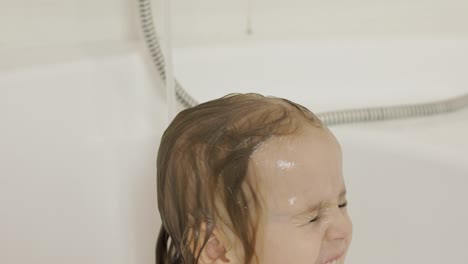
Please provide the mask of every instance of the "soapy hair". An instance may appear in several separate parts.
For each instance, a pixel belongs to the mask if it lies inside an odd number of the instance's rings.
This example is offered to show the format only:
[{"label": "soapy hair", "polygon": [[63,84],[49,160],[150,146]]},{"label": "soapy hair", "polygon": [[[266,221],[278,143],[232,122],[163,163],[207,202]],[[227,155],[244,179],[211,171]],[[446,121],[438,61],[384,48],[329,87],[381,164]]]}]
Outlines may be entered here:
[{"label": "soapy hair", "polygon": [[[215,100],[209,101],[182,111],[175,117],[163,134],[157,156],[157,191],[158,207],[162,222],[156,245],[156,264],[197,264],[200,253],[206,244],[215,227],[228,228],[242,246],[244,263],[250,263],[255,256],[256,232],[261,214],[262,203],[254,177],[247,174],[251,155],[259,145],[272,137],[295,134],[305,122],[321,128],[323,124],[310,110],[286,99],[251,93],[247,94],[230,94]],[[206,223],[206,236],[200,236],[202,223]]]}]

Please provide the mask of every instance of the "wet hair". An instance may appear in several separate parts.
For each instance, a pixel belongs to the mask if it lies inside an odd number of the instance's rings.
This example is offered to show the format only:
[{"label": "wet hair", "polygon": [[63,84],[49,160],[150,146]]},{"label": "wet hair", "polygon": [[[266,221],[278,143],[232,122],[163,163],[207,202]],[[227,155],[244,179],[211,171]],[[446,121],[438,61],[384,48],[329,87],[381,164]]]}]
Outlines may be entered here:
[{"label": "wet hair", "polygon": [[[305,107],[286,99],[251,93],[247,94],[230,94],[215,100],[209,101],[182,111],[175,117],[163,134],[157,156],[157,191],[158,207],[162,222],[156,245],[156,264],[196,264],[201,252],[216,226],[227,227],[242,245],[244,263],[250,263],[255,256],[256,232],[261,214],[262,203],[254,177],[248,177],[248,169],[251,154],[264,142],[272,137],[290,135],[295,133],[306,123],[319,127],[323,126],[321,121]],[[200,233],[202,223],[207,223],[206,235],[202,237]]]}]

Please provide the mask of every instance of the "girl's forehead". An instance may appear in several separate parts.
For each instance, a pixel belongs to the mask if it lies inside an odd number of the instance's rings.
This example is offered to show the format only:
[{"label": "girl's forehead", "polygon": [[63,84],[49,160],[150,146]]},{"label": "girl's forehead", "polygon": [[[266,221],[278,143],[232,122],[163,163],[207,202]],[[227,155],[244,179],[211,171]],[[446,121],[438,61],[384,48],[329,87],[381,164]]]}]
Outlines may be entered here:
[{"label": "girl's forehead", "polygon": [[298,162],[305,162],[312,163],[315,161],[327,162],[337,158],[341,159],[341,149],[333,134],[328,130],[320,128],[305,128],[298,134],[284,136],[274,137],[267,141],[257,148],[251,157],[252,162],[258,167],[265,169],[289,169],[295,167],[294,164]]},{"label": "girl's forehead", "polygon": [[334,137],[328,130],[313,129],[305,130],[299,135],[277,138],[265,143],[257,152],[252,155],[253,171],[264,189],[264,193],[265,199],[269,206],[278,210],[288,210],[301,207],[305,207],[310,203],[314,203],[320,200],[327,200],[335,196],[335,192],[339,192],[344,188],[344,184],[342,176],[341,155],[341,151],[339,145]]}]

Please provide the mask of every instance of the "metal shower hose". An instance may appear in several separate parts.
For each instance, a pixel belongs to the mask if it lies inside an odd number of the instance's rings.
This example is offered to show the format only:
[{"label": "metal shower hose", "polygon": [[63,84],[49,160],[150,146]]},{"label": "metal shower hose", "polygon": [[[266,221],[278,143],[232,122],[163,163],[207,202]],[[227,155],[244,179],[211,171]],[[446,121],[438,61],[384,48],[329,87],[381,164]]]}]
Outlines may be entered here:
[{"label": "metal shower hose", "polygon": [[[454,98],[426,103],[389,106],[338,110],[339,111],[322,112],[316,115],[327,125],[335,125],[349,123],[366,122],[399,119],[440,114],[458,110],[468,106],[468,93]],[[165,64],[162,52],[154,26],[154,22],[152,17],[151,0],[139,0],[139,12],[144,39],[151,55],[152,60],[164,82],[166,81]],[[193,107],[199,103],[175,80],[176,99],[186,108]]]}]

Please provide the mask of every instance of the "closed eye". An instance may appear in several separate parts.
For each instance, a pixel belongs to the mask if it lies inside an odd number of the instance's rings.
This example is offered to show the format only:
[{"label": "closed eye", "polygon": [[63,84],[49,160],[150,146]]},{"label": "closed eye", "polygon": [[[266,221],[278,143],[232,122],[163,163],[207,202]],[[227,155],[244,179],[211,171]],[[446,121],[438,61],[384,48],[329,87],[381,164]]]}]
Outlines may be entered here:
[{"label": "closed eye", "polygon": [[[319,218],[320,215],[317,215],[317,216],[310,220],[309,219],[309,223],[316,222]],[[348,204],[347,200],[346,202],[343,203],[337,206],[340,208],[343,208],[347,206]]]},{"label": "closed eye", "polygon": [[309,221],[309,223],[311,223],[317,221],[319,218],[318,214],[317,216]]}]

